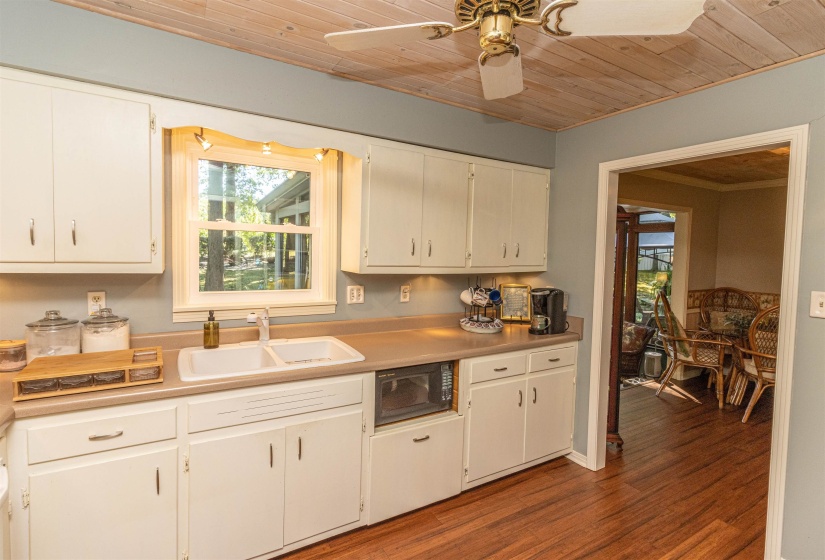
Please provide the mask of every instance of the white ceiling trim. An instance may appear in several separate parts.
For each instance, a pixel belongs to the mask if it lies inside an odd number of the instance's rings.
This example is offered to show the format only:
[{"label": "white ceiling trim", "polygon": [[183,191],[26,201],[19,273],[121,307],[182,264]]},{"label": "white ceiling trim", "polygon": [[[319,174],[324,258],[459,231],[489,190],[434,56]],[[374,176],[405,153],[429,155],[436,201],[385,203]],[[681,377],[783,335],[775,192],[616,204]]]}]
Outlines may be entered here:
[{"label": "white ceiling trim", "polygon": [[768,188],[783,187],[787,187],[788,182],[787,178],[775,179],[742,183],[724,184],[674,173],[653,169],[648,170],[644,170],[633,172],[637,175],[659,180],[681,184],[689,186],[722,192]]}]

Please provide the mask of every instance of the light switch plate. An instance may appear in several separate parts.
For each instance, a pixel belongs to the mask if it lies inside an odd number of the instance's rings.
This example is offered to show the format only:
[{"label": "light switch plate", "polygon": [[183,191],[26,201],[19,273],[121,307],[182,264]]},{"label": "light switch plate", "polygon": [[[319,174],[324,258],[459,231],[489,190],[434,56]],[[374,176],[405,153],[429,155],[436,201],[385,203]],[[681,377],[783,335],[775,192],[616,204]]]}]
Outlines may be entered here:
[{"label": "light switch plate", "polygon": [[811,294],[810,316],[816,318],[825,318],[825,292],[819,291],[813,291]]}]

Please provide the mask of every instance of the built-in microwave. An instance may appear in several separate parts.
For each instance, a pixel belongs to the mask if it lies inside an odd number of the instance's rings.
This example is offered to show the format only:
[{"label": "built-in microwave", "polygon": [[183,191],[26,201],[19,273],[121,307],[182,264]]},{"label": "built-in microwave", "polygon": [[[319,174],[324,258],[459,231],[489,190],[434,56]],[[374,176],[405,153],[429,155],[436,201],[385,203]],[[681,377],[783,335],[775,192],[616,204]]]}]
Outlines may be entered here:
[{"label": "built-in microwave", "polygon": [[377,426],[436,412],[451,409],[453,396],[453,362],[440,362],[376,372],[375,406],[375,425]]}]

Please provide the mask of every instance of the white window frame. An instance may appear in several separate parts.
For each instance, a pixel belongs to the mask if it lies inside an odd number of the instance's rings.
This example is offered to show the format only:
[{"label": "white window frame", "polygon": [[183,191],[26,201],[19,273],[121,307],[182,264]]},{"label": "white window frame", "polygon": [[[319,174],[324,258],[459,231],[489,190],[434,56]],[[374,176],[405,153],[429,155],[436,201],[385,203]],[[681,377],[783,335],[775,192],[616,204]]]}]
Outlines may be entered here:
[{"label": "white window frame", "polygon": [[[173,219],[172,245],[173,259],[173,322],[187,322],[202,321],[207,310],[214,310],[217,320],[245,319],[248,313],[269,307],[271,316],[295,316],[335,313],[335,284],[337,265],[337,217],[338,153],[331,149],[319,164],[313,156],[315,150],[279,149],[278,144],[270,143],[273,155],[265,155],[245,148],[216,144],[206,153],[192,135],[200,129],[183,128],[172,131],[171,140]],[[201,229],[307,234],[312,236],[310,288],[288,290],[203,292],[199,292],[199,233]],[[310,220],[310,226],[251,224],[201,221],[198,215],[198,162],[202,159],[310,172]]]}]

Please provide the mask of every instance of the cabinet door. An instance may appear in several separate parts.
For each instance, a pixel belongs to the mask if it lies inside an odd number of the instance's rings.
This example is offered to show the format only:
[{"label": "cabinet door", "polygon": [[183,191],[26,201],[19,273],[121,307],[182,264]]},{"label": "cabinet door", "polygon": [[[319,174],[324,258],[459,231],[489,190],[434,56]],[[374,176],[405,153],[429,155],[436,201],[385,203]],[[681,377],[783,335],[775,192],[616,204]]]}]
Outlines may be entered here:
[{"label": "cabinet door", "polygon": [[508,264],[507,256],[512,254],[512,247],[507,247],[510,240],[510,221],[512,202],[512,170],[475,164],[472,192],[471,229],[471,267],[502,267]]},{"label": "cabinet door", "polygon": [[547,175],[516,170],[513,173],[513,204],[511,212],[511,232],[510,236],[512,248],[508,256],[509,265],[520,266],[536,266],[544,264],[547,243],[548,201],[548,190]]},{"label": "cabinet door", "polygon": [[328,418],[287,427],[286,432],[286,467],[284,529],[284,543],[288,544],[360,520],[362,425],[362,413],[358,411],[336,417]]},{"label": "cabinet door", "polygon": [[528,462],[570,447],[572,443],[573,419],[573,412],[575,393],[575,368],[564,368],[551,373],[529,378],[527,384],[525,451],[524,461]]},{"label": "cabinet door", "polygon": [[421,265],[431,267],[465,267],[469,178],[469,162],[426,156],[424,160],[424,187],[422,221]]},{"label": "cabinet door", "polygon": [[283,546],[284,439],[284,429],[242,435],[238,435],[190,445],[189,500],[189,556],[194,560],[204,559],[249,558],[275,551]]},{"label": "cabinet door", "polygon": [[477,387],[470,390],[470,407],[468,411],[467,437],[468,441],[467,455],[468,481],[472,481],[497,472],[522,464],[524,451],[524,414],[527,397],[525,393],[527,383],[523,380],[515,380]]},{"label": "cabinet door", "polygon": [[381,146],[370,146],[367,247],[368,251],[367,261],[369,266],[419,266],[421,249],[421,228],[424,156],[420,153]]},{"label": "cabinet door", "polygon": [[30,476],[30,559],[49,558],[117,559],[174,558],[177,553],[177,449],[161,451]]},{"label": "cabinet door", "polygon": [[55,260],[61,262],[151,263],[150,108],[148,104],[54,88],[52,96],[53,101]]},{"label": "cabinet door", "polygon": [[54,259],[51,88],[4,79],[0,81],[0,262],[50,262]]}]

